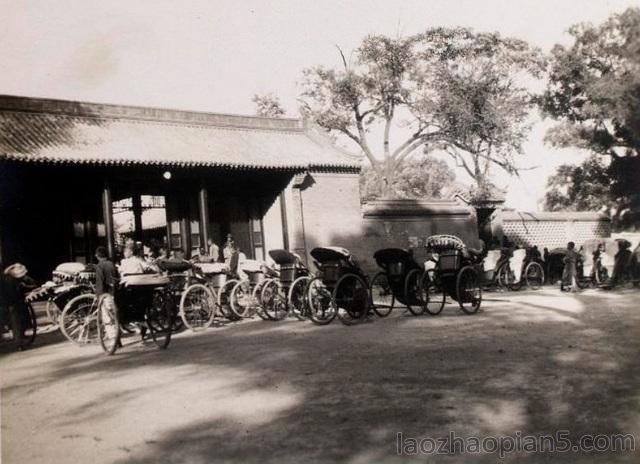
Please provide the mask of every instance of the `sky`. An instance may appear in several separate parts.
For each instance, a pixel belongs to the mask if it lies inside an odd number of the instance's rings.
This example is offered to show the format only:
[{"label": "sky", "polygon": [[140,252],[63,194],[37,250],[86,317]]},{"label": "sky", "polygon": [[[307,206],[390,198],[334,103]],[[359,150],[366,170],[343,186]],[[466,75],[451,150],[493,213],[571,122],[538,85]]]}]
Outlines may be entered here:
[{"label": "sky", "polygon": [[[524,39],[548,52],[555,43],[570,44],[566,30],[573,24],[584,21],[598,23],[630,6],[640,6],[640,0],[518,0],[432,0],[414,1],[272,0],[266,1],[180,0],[97,0],[0,0],[0,94],[5,94],[160,107],[227,113],[252,114],[255,110],[251,96],[270,92],[278,95],[289,116],[297,116],[296,98],[302,69],[315,65],[338,66],[337,44],[349,54],[367,34],[409,35],[434,26],[467,26],[479,31],[493,31]],[[496,172],[496,185],[508,188],[507,205],[522,210],[536,210],[543,195],[546,179],[560,163],[577,163],[586,155],[575,150],[557,150],[544,145],[542,139],[551,122],[542,121],[535,123],[521,164],[540,168],[523,172],[518,179]],[[463,172],[457,172],[461,181],[468,181]]]}]

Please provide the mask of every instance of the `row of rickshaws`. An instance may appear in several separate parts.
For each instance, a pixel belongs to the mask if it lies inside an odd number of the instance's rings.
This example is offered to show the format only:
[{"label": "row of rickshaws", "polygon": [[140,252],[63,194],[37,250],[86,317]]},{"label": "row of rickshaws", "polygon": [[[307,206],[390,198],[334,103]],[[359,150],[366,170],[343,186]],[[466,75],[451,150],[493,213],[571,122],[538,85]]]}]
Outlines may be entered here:
[{"label": "row of rickshaws", "polygon": [[388,316],[396,305],[406,306],[412,314],[440,314],[448,296],[467,314],[475,314],[481,306],[483,287],[490,285],[513,285],[517,279],[536,289],[544,280],[544,270],[537,262],[524,262],[518,273],[508,268],[509,259],[499,262],[468,247],[460,238],[449,235],[436,235],[428,238],[425,244],[429,259],[423,262],[406,249],[388,248],[377,251],[373,257],[381,270],[371,278],[365,274],[352,254],[342,247],[322,247],[313,249],[310,254],[318,271],[314,273],[302,263],[298,256],[286,250],[272,250],[268,253],[276,266],[270,267],[250,259],[240,264],[236,254],[228,265],[221,263],[195,263],[167,260],[157,263],[161,273],[128,275],[120,278],[113,293],[95,297],[93,271],[80,263],[64,263],[54,271],[52,280],[29,296],[30,301],[45,300],[47,314],[69,340],[80,345],[98,341],[106,353],[112,354],[120,347],[122,334],[139,332],[151,339],[159,348],[166,348],[170,342],[172,333],[185,327],[195,331],[206,329],[218,318],[234,320],[257,316],[265,320],[279,321],[291,316],[321,325],[330,324],[336,317],[346,325],[358,323],[373,313],[381,317]]}]

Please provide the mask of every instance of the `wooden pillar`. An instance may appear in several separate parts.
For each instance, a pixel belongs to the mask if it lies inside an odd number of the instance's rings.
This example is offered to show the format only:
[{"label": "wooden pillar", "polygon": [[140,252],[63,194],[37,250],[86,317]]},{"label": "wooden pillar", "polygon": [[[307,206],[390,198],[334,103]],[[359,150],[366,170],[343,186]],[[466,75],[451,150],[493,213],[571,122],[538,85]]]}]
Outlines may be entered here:
[{"label": "wooden pillar", "polygon": [[201,247],[205,249],[207,253],[209,253],[208,246],[208,241],[210,237],[209,224],[209,211],[208,192],[206,187],[202,186],[199,191],[198,200],[199,217],[200,225],[200,235]]},{"label": "wooden pillar", "polygon": [[102,194],[103,219],[105,227],[106,241],[108,254],[111,259],[115,258],[114,226],[113,221],[112,199],[111,190],[108,184],[105,184]]},{"label": "wooden pillar", "polygon": [[132,200],[132,209],[134,217],[134,236],[137,241],[142,241],[142,208],[141,199],[140,195],[135,194],[131,196]]},{"label": "wooden pillar", "polygon": [[279,198],[281,214],[283,246],[284,249],[289,250],[290,245],[289,240],[288,223],[286,201],[285,196],[285,192],[284,190],[280,193]]}]

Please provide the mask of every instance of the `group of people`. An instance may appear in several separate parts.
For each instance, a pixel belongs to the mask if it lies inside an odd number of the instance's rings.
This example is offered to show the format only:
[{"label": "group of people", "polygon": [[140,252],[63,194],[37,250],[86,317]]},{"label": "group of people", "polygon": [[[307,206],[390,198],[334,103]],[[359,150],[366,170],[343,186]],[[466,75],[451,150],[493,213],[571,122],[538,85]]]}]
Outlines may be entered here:
[{"label": "group of people", "polygon": [[[605,289],[610,289],[620,284],[626,278],[636,279],[640,277],[640,245],[638,245],[634,251],[630,251],[631,243],[625,240],[618,240],[617,245],[618,249],[614,257],[614,265],[610,276],[600,285]],[[577,251],[575,243],[571,241],[567,245],[567,251],[563,260],[564,266],[561,289],[575,292],[578,288],[577,279],[581,277],[578,270],[584,261],[584,250],[581,246]],[[600,271],[602,257],[605,251],[604,244],[600,243],[592,253],[593,266],[591,272],[590,278],[595,281],[594,275]]]}]

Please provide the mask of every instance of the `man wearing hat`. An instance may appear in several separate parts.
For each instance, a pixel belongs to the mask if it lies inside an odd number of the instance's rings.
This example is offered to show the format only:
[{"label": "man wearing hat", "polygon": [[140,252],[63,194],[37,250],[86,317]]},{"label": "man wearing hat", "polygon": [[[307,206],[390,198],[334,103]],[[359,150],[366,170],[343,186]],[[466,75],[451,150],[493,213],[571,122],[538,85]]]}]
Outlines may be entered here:
[{"label": "man wearing hat", "polygon": [[25,302],[25,296],[28,292],[36,287],[35,283],[31,278],[27,276],[27,268],[20,263],[15,263],[6,268],[0,279],[0,301],[4,308],[2,318],[3,326],[9,318],[15,342],[19,350],[23,350],[23,336],[29,322],[28,313],[28,309]]}]

